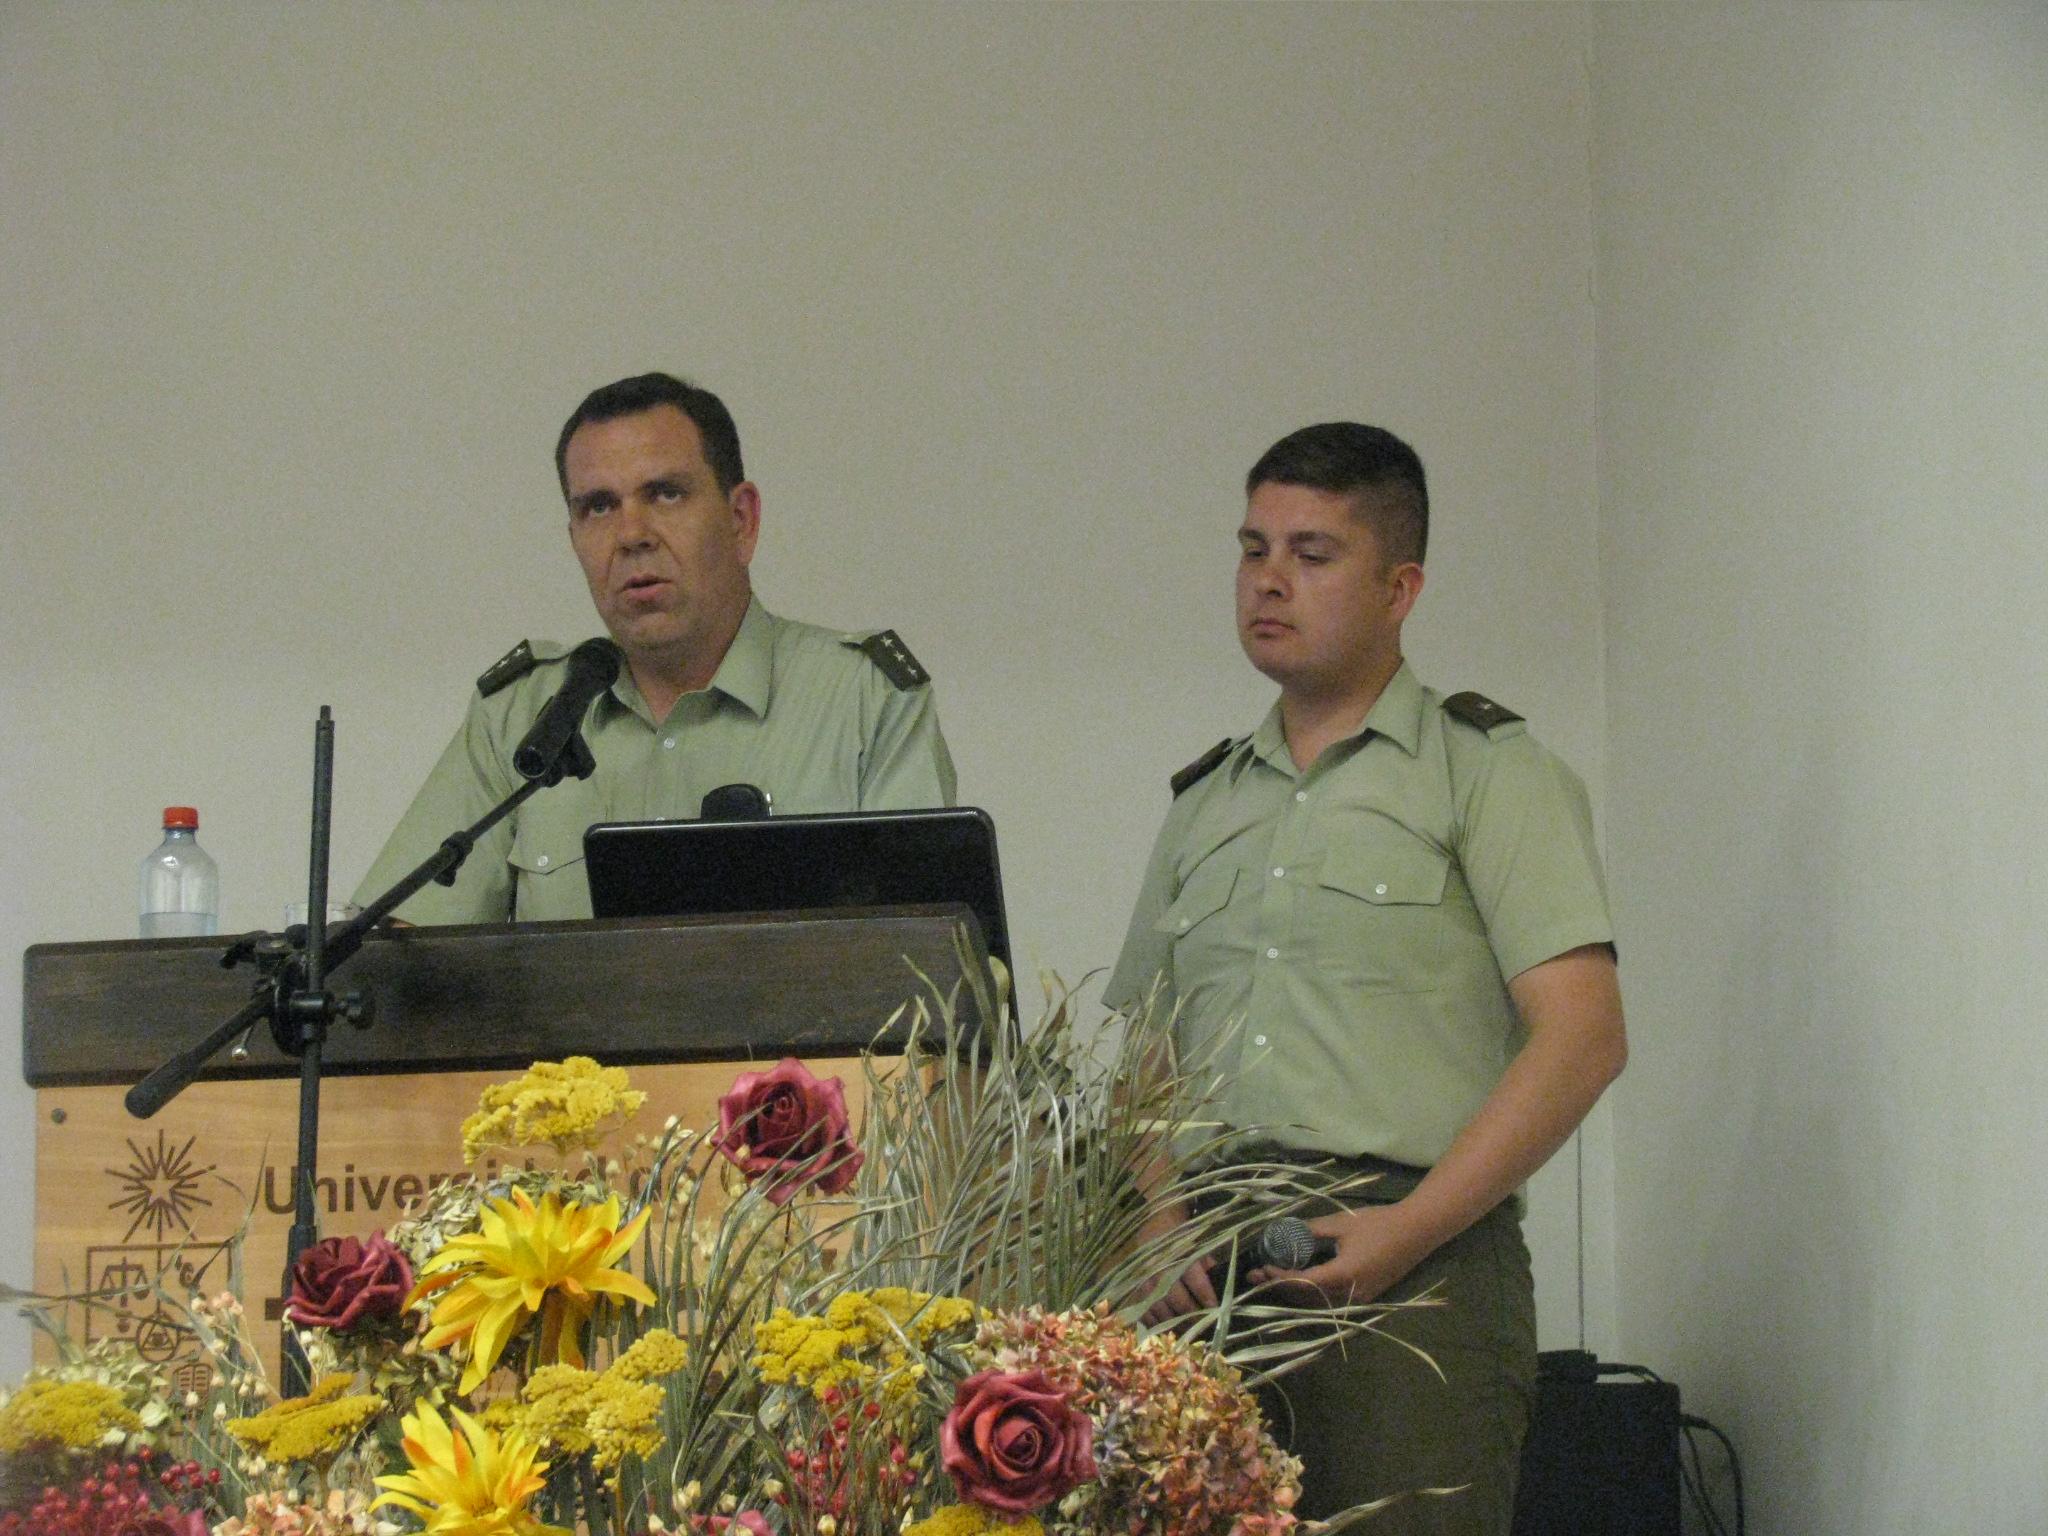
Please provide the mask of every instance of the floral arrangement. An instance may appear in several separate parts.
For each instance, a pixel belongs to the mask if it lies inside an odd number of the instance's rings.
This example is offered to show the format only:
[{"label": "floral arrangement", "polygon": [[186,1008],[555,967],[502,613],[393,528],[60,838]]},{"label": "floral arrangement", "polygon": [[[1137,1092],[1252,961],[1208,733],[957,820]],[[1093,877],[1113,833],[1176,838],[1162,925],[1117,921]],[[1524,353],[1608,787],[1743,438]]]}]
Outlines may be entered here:
[{"label": "floral arrangement", "polygon": [[1132,1320],[1196,1254],[1225,1249],[1276,1200],[1299,1192],[1297,1169],[1252,1164],[1208,1177],[1200,1216],[1160,1221],[1189,1202],[1158,1149],[1205,1137],[1197,1072],[1164,1068],[1163,1023],[1143,1013],[1117,1037],[1085,1037],[1061,1005],[1028,1034],[1009,1021],[970,1039],[943,998],[899,1015],[903,1055],[863,1057],[864,1121],[854,1128],[843,1083],[791,1060],[737,1076],[712,1126],[627,1135],[646,1098],[620,1071],[574,1056],[490,1089],[462,1129],[467,1160],[515,1148],[521,1162],[437,1186],[387,1232],[322,1241],[297,1262],[286,1310],[311,1385],[288,1397],[266,1377],[234,1292],[167,1298],[215,1367],[207,1391],[176,1397],[152,1367],[99,1345],[80,1350],[52,1319],[60,1297],[31,1308],[60,1357],[0,1399],[0,1536],[391,1536],[414,1528],[447,1536],[652,1536],[1290,1536],[1300,1472],[1262,1422],[1252,1386],[1334,1341],[1374,1329],[1387,1308],[1304,1313],[1223,1288],[1221,1305],[1170,1330],[1149,1332]]}]

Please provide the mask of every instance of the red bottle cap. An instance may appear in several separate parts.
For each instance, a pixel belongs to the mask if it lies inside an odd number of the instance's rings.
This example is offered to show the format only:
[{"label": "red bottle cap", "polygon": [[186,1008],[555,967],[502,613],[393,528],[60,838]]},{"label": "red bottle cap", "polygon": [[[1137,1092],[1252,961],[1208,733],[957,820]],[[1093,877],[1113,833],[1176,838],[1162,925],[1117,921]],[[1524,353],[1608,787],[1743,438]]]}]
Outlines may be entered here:
[{"label": "red bottle cap", "polygon": [[198,823],[198,813],[195,807],[183,806],[172,806],[164,808],[162,825],[165,830],[176,828],[196,830]]}]

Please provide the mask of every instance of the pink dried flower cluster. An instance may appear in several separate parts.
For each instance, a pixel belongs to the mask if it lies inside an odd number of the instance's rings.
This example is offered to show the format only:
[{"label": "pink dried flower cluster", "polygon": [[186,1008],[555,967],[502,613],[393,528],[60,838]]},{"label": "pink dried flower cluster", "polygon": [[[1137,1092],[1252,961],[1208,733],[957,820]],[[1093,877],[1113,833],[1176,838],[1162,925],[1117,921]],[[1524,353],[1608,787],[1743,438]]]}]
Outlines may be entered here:
[{"label": "pink dried flower cluster", "polygon": [[297,1501],[287,1496],[251,1495],[246,1502],[244,1514],[217,1527],[213,1536],[364,1536],[375,1528],[361,1496],[353,1497],[332,1489],[323,1503]]},{"label": "pink dried flower cluster", "polygon": [[1166,1333],[1144,1338],[1103,1305],[1092,1311],[1047,1314],[1034,1309],[997,1315],[982,1325],[974,1353],[1006,1371],[1041,1370],[1094,1422],[1097,1479],[1078,1488],[1062,1505],[1063,1525],[1121,1536],[1288,1536],[1298,1522],[1292,1510],[1299,1494],[1300,1464],[1276,1445],[1238,1372],[1218,1357]]}]

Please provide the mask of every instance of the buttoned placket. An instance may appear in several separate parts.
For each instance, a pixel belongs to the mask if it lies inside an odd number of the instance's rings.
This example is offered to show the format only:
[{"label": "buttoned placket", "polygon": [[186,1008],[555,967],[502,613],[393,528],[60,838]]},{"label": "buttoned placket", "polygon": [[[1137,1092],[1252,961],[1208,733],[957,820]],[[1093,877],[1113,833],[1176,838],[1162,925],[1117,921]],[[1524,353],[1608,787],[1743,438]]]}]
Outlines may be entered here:
[{"label": "buttoned placket", "polygon": [[1242,1068],[1255,1073],[1270,1069],[1278,1031],[1286,1027],[1289,970],[1301,963],[1302,864],[1313,861],[1313,785],[1320,762],[1305,773],[1265,759],[1254,759],[1246,771],[1285,775],[1272,840],[1266,851],[1264,867],[1254,876],[1261,880],[1253,942],[1252,977],[1247,999],[1248,1039]]}]

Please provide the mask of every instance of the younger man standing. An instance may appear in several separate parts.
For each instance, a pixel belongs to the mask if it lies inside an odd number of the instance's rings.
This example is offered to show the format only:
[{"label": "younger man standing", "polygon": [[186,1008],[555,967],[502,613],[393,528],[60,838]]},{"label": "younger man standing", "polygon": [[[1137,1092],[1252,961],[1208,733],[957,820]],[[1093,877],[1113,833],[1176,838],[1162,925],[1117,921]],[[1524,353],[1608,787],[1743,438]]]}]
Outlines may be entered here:
[{"label": "younger man standing", "polygon": [[[1358,1207],[1310,1222],[1337,1245],[1328,1263],[1277,1277],[1338,1302],[1405,1298],[1435,1286],[1444,1306],[1399,1315],[1387,1326],[1436,1360],[1446,1384],[1395,1345],[1367,1339],[1284,1379],[1276,1430],[1305,1463],[1304,1516],[1420,1487],[1465,1486],[1457,1496],[1406,1501],[1383,1517],[1391,1532],[1507,1533],[1535,1369],[1533,1292],[1515,1192],[1570,1136],[1626,1059],[1611,931],[1586,795],[1578,779],[1507,710],[1472,693],[1446,698],[1420,684],[1401,656],[1401,627],[1423,589],[1428,497],[1420,459],[1392,433],[1351,422],[1304,427],[1275,444],[1250,471],[1236,585],[1237,633],[1251,664],[1280,686],[1279,700],[1251,736],[1221,744],[1180,774],[1105,1001],[1127,1012],[1158,984],[1184,1057],[1216,1062],[1216,1112],[1246,1134],[1243,1156],[1333,1161],[1382,1175]],[[1209,1270],[1199,1262],[1177,1279],[1150,1316],[1153,1322],[1216,1300]]]}]

